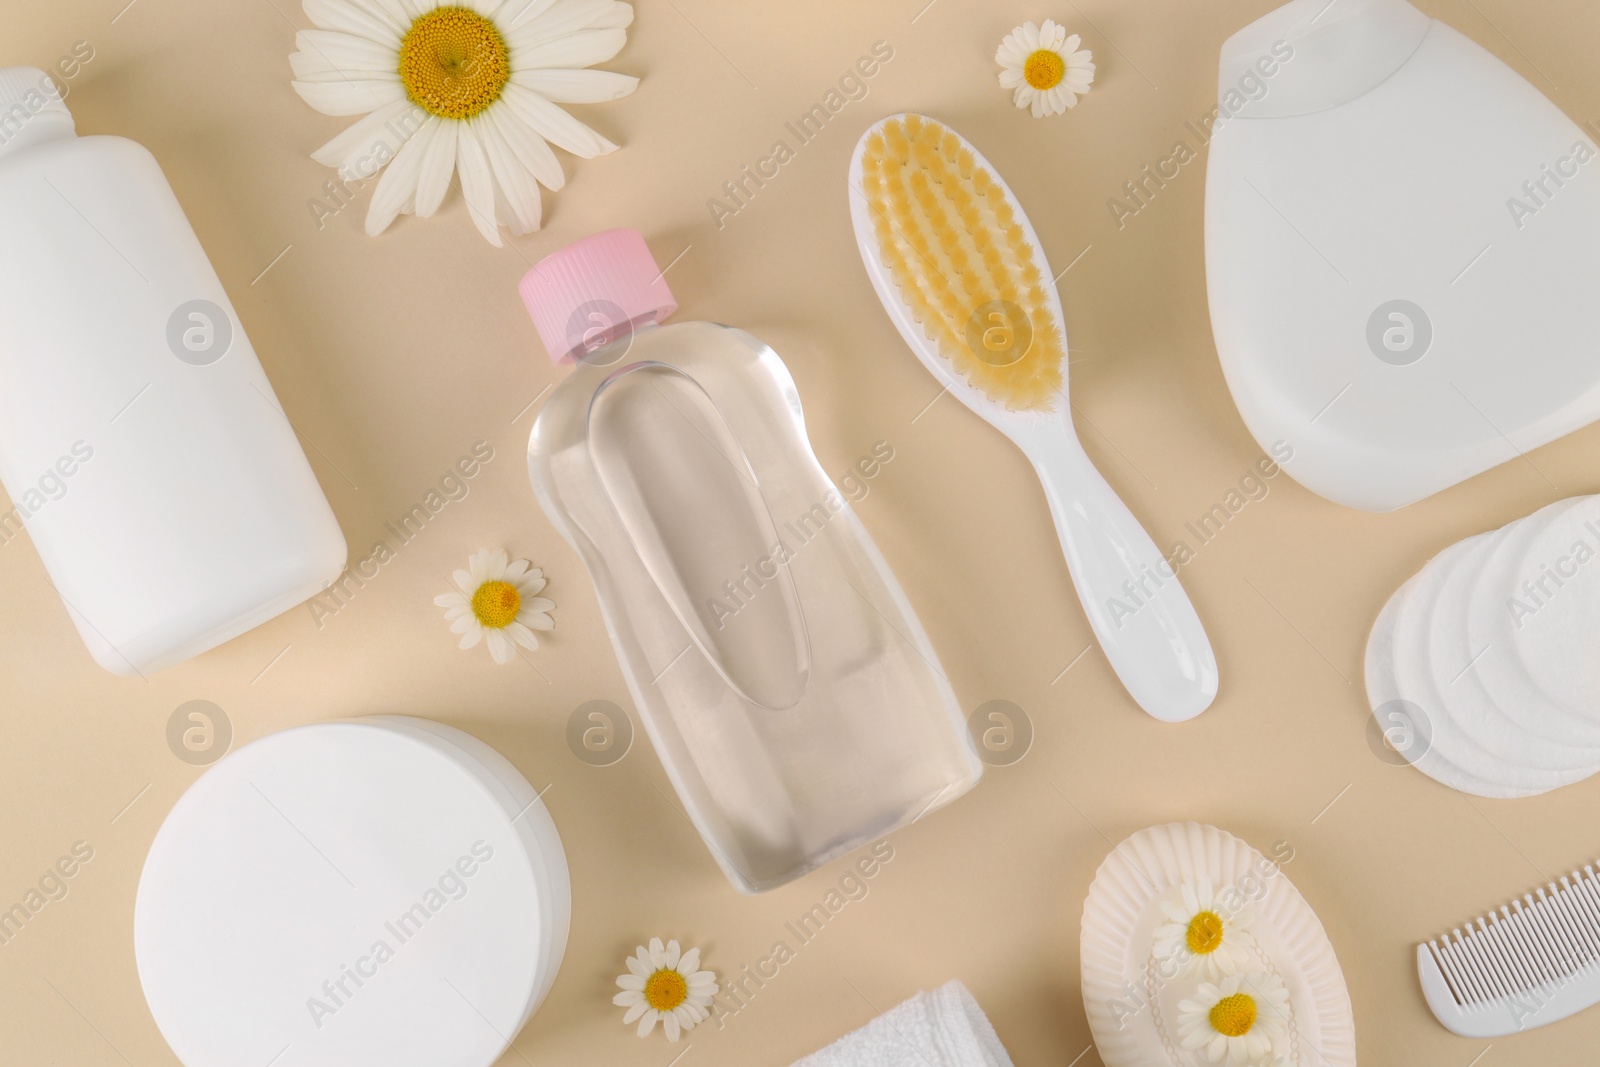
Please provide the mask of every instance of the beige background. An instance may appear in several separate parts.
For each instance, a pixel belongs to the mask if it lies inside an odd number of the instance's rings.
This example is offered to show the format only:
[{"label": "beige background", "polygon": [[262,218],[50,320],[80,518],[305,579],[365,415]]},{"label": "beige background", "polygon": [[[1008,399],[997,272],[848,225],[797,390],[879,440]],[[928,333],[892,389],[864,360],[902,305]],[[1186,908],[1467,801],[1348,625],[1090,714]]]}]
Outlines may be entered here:
[{"label": "beige background", "polygon": [[[1086,447],[1163,547],[1234,487],[1259,456],[1227,395],[1207,325],[1202,252],[1203,161],[1192,163],[1119,232],[1105,202],[1214,105],[1217,48],[1273,0],[749,4],[646,0],[616,68],[644,77],[635,97],[578,112],[625,148],[600,161],[565,160],[572,183],[546,200],[547,230],[495,251],[475,233],[457,196],[435,220],[404,219],[377,241],[360,231],[369,190],[319,231],[307,205],[330,174],[307,155],[347,123],[315,114],[288,88],[293,29],[307,24],[290,0],[9,0],[0,63],[47,66],[84,39],[96,49],[68,98],[84,133],[120,133],[147,144],[164,166],[227,287],[358,555],[479,438],[498,450],[483,476],[347,606],[319,627],[302,608],[149,683],[116,679],[92,666],[25,539],[0,548],[0,902],[9,905],[78,839],[96,850],[65,900],[49,905],[0,955],[0,1062],[173,1065],[139,993],[129,927],[143,854],[166,812],[199,772],[168,752],[164,724],[181,702],[209,698],[232,716],[237,744],[301,722],[384,711],[425,715],[471,730],[507,755],[545,795],[569,850],[576,898],[571,944],[556,989],[503,1064],[785,1065],[919,990],[959,977],[977,994],[1018,1064],[1094,1065],[1078,984],[1078,916],[1095,868],[1116,840],[1160,820],[1208,820],[1264,848],[1286,839],[1297,853],[1287,872],[1324,920],[1349,980],[1364,1061],[1421,1067],[1585,1062],[1600,1039],[1600,1011],[1491,1045],[1451,1037],[1428,1016],[1413,975],[1413,944],[1599,851],[1600,779],[1524,802],[1474,801],[1378,759],[1367,745],[1360,667],[1367,626],[1388,593],[1441,546],[1600,484],[1591,467],[1600,428],[1582,432],[1395,515],[1371,516],[1326,503],[1279,476],[1182,573],[1219,650],[1224,688],[1213,709],[1193,724],[1162,726],[1136,710],[1096,651],[1061,673],[1090,643],[1036,480],[1019,452],[947,397],[912,423],[938,389],[900,342],[865,283],[847,219],[843,173],[859,130],[888,111],[921,108],[950,121],[982,149],[1018,192],[1058,269],[1084,253],[1062,280]],[[630,705],[581,564],[538,511],[521,460],[535,398],[555,377],[513,292],[531,261],[571,240],[616,224],[640,227],[664,264],[687,316],[738,323],[773,343],[798,379],[818,456],[836,473],[884,439],[897,451],[859,508],[924,620],[965,708],[1004,698],[1028,711],[1038,736],[1022,763],[992,770],[976,793],[894,837],[895,861],[741,1013],[675,1047],[634,1038],[608,1002],[624,953],[653,933],[697,943],[723,972],[755,960],[838,879],[839,866],[757,899],[736,896],[679,812],[647,742],[609,769],[580,764],[562,741],[567,715],[593,697]],[[1600,114],[1593,59],[1600,9],[1576,0],[1427,0],[1421,5],[1506,59],[1581,122]],[[529,665],[458,652],[432,599],[472,549],[501,545],[547,569],[559,627]],[[990,57],[1013,24],[1053,16],[1083,35],[1100,66],[1097,85],[1074,113],[1041,122],[1011,108]],[[705,204],[880,39],[895,49],[864,101],[854,103],[720,231]]]}]

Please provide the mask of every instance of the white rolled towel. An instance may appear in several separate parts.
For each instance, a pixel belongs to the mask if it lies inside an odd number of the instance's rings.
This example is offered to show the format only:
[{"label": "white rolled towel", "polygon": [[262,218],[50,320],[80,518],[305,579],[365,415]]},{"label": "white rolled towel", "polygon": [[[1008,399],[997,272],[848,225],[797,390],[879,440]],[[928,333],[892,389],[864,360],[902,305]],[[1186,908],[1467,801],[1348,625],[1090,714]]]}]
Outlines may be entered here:
[{"label": "white rolled towel", "polygon": [[979,1005],[960,981],[951,981],[931,992],[922,992],[831,1045],[797,1062],[793,1067],[1013,1067],[1012,1062]]}]

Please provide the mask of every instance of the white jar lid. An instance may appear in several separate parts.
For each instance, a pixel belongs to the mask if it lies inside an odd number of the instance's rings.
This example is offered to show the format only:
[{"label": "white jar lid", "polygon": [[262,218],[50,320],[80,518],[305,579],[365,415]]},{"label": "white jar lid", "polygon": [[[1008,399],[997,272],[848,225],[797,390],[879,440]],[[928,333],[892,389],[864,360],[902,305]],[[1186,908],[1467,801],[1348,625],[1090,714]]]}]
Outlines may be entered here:
[{"label": "white jar lid", "polygon": [[380,717],[296,728],[253,742],[214,765],[183,795],[157,834],[143,869],[135,910],[135,952],[144,994],[164,1037],[186,1067],[491,1067],[550,989],[566,945],[571,901],[567,862],[552,820],[530,784],[501,755],[465,733],[423,719]]}]

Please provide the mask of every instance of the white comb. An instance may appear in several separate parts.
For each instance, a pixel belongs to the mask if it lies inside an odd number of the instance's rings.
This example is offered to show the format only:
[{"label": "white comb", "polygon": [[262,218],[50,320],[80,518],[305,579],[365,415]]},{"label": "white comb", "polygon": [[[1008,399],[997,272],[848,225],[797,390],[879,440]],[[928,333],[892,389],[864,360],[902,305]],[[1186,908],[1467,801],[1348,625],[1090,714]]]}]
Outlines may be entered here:
[{"label": "white comb", "polygon": [[1500,1037],[1560,1020],[1600,1002],[1600,877],[1592,864],[1533,892],[1440,938],[1418,946],[1418,970],[1423,992],[1432,1011],[1446,1028],[1459,1035],[1477,1038]]}]

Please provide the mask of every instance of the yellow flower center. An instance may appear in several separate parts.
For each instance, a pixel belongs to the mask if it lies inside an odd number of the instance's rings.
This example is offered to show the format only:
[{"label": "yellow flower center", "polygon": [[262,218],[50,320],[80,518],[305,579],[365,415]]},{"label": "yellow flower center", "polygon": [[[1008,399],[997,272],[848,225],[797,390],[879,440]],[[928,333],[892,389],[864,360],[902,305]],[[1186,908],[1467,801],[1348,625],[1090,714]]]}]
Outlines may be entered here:
[{"label": "yellow flower center", "polygon": [[1062,81],[1065,71],[1065,62],[1057,52],[1047,49],[1039,49],[1030,54],[1026,59],[1023,66],[1024,80],[1035,90],[1047,90],[1056,86]]},{"label": "yellow flower center", "polygon": [[487,581],[477,589],[472,598],[471,605],[475,616],[482,625],[489,628],[501,629],[515,621],[521,607],[521,595],[515,586],[506,581]]},{"label": "yellow flower center", "polygon": [[1212,911],[1201,911],[1193,917],[1187,929],[1186,939],[1189,950],[1198,955],[1209,955],[1221,946],[1224,934],[1224,924],[1222,919]]},{"label": "yellow flower center", "polygon": [[650,975],[645,984],[644,996],[650,1007],[658,1011],[669,1012],[685,1002],[687,998],[687,983],[683,975],[674,970],[662,968]]},{"label": "yellow flower center", "polygon": [[1256,1020],[1257,1011],[1254,999],[1245,993],[1236,993],[1219,1000],[1210,1011],[1209,1020],[1214,1030],[1220,1034],[1230,1037],[1240,1037],[1250,1033]]},{"label": "yellow flower center", "polygon": [[410,100],[431,114],[445,119],[462,120],[476,116],[499,99],[510,77],[509,49],[493,21],[463,6],[436,7],[416,18],[401,43],[399,75]]}]

